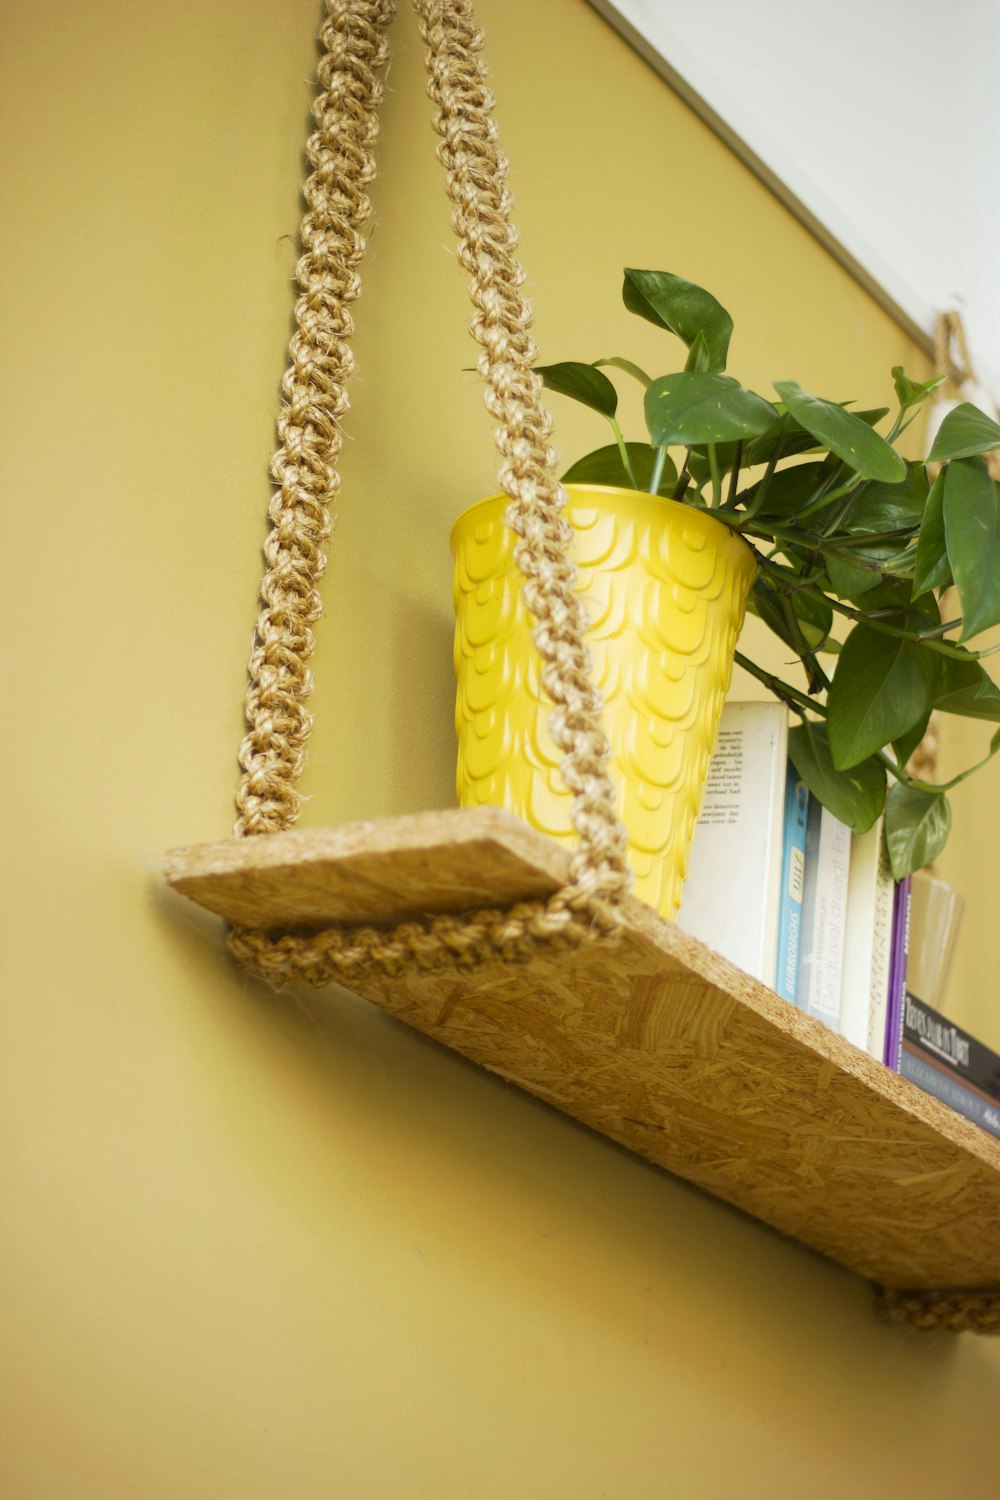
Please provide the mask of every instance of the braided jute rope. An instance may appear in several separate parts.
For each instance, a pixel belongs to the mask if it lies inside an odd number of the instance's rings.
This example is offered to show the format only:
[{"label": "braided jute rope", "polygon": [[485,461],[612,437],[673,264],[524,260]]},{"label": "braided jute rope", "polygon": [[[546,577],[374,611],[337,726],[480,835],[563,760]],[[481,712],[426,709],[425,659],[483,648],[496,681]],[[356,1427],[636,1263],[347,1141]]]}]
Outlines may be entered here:
[{"label": "braided jute rope", "polygon": [[[328,929],[311,935],[232,929],[229,946],[241,964],[276,984],[348,982],[371,970],[393,975],[403,968],[471,967],[494,955],[510,961],[529,958],[540,946],[564,947],[616,932],[616,904],[630,885],[625,832],[615,815],[599,695],[590,680],[586,609],[574,588],[576,571],[567,554],[573,532],[560,514],[566,498],[555,476],[550,417],[543,407],[521,268],[515,257],[506,161],[499,150],[478,31],[470,0],[414,1],[426,48],[429,84],[462,264],[472,273],[473,334],[484,350],[479,360],[489,410],[496,419],[500,482],[512,501],[507,520],[521,538],[516,554],[543,664],[542,683],[554,705],[550,728],[563,757],[560,774],[574,795],[573,821],[581,840],[572,858],[569,883],[546,902],[523,902],[510,909],[408,922],[393,928]],[[238,837],[286,830],[299,815],[297,786],[311,722],[304,704],[313,684],[306,663],[314,645],[309,625],[320,615],[319,584],[331,529],[329,506],[339,489],[340,420],[348,407],[345,384],[352,368],[350,303],[358,297],[374,156],[392,0],[328,0],[308,162],[295,320],[272,474],[279,487],[270,507],[271,528],[246,700],[248,733],[241,746]]]},{"label": "braided jute rope", "polygon": [[926,1332],[971,1332],[986,1335],[1000,1335],[1000,1291],[919,1291],[878,1288],[878,1308],[885,1321],[908,1324]]}]

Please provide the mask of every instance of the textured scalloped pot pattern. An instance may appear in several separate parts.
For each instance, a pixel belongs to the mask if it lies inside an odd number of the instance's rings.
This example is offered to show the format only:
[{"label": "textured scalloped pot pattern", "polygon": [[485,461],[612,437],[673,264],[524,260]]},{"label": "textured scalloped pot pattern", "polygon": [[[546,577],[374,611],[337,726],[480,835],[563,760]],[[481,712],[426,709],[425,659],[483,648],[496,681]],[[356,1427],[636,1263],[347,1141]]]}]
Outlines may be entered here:
[{"label": "textured scalloped pot pattern", "polygon": [[[636,877],[635,894],[670,919],[679,903],[691,839],[755,567],[749,548],[719,523],[682,505],[635,492],[569,485],[567,514],[576,532],[572,553],[593,624],[588,638],[597,683],[605,702],[604,725],[612,746],[612,773],[618,787],[618,810],[629,833],[629,859]],[[572,845],[572,799],[558,775],[559,756],[546,724],[552,705],[540,686],[540,667],[513,554],[517,539],[502,521],[509,500],[503,495],[478,503],[460,517],[453,530],[459,803],[463,806],[502,805],[557,841]]]}]

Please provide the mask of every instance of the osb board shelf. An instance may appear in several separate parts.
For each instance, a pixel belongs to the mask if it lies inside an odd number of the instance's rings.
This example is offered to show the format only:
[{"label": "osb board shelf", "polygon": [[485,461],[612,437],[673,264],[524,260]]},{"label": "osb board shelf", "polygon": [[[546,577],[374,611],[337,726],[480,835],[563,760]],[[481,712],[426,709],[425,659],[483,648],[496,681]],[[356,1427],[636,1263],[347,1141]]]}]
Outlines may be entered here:
[{"label": "osb board shelf", "polygon": [[[917,1289],[1000,1287],[1000,1143],[657,916],[644,903],[628,901],[620,944],[597,944],[515,966],[495,961],[474,972],[367,978],[356,991],[404,1021],[607,1136],[878,1283]],[[229,921],[272,929],[339,923],[390,923],[418,912],[456,911],[548,894],[564,881],[568,856],[559,846],[497,808],[425,814],[178,850],[167,857],[166,876],[175,888]]]}]

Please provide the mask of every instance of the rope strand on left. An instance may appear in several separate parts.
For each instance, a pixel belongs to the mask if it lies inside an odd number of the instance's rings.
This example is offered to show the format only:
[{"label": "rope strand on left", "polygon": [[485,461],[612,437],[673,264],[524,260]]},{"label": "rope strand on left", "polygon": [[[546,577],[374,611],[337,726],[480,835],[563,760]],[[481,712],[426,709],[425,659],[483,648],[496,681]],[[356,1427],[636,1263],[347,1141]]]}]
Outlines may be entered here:
[{"label": "rope strand on left", "polygon": [[301,800],[296,789],[313,720],[304,706],[313,684],[306,663],[314,648],[310,625],[322,612],[317,587],[326,567],[325,547],[332,530],[329,507],[341,483],[335,467],[344,441],[338,424],[349,405],[345,386],[354,364],[349,342],[354,327],[350,307],[361,291],[357,268],[365,252],[370,203],[366,189],[375,174],[374,146],[383,87],[380,75],[388,56],[387,29],[394,15],[394,0],[330,0],[321,35],[323,51],[318,73],[321,88],[312,107],[317,127],[306,146],[312,171],[303,186],[306,208],[300,231],[303,251],[297,265],[298,296],[278,428],[280,444],[270,468],[278,489],[269,508],[271,524],[245,703],[248,732],[239,750],[243,774],[236,797],[239,816],[234,833],[243,836],[286,830],[296,822]]}]

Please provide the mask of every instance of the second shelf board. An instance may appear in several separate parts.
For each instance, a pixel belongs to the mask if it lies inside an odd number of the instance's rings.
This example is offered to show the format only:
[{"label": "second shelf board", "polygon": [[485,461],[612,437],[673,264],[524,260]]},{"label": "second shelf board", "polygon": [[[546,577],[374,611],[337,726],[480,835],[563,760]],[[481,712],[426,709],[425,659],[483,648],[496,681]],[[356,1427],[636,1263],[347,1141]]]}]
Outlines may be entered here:
[{"label": "second shelf board", "polygon": [[[493,961],[474,971],[368,977],[351,988],[402,1020],[603,1134],[878,1283],[916,1289],[1000,1287],[1000,1143],[665,921],[632,898],[625,904],[623,939],[516,964]],[[432,813],[235,841],[172,852],[164,868],[172,886],[228,920],[272,930],[338,923],[391,923],[422,912],[457,911],[549,894],[565,880],[569,856],[562,848],[500,809]]]}]

